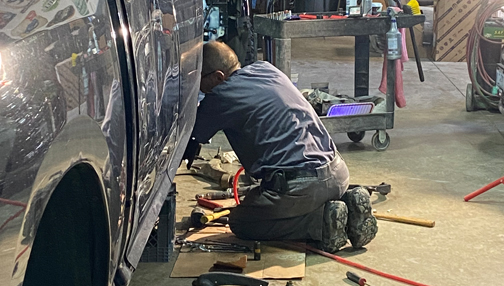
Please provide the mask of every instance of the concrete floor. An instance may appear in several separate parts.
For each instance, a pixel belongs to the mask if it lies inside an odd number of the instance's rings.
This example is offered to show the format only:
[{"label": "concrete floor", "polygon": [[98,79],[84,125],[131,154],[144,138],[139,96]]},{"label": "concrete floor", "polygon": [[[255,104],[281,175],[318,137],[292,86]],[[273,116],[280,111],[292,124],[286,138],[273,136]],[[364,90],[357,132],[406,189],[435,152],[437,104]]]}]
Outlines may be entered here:
[{"label": "concrete floor", "polygon": [[[337,254],[375,269],[429,285],[481,285],[500,284],[504,279],[504,259],[501,254],[504,247],[504,187],[498,187],[468,202],[463,202],[463,196],[502,176],[504,167],[503,139],[504,121],[501,114],[485,111],[465,112],[465,89],[468,79],[465,63],[443,63],[424,61],[425,83],[419,83],[415,61],[405,63],[404,80],[407,107],[396,110],[395,128],[388,131],[391,138],[390,148],[384,152],[376,152],[370,143],[373,132],[368,132],[361,143],[351,143],[345,134],[334,134],[334,139],[350,170],[351,183],[368,184],[390,183],[393,191],[385,197],[373,195],[373,207],[379,212],[436,220],[434,229],[379,220],[379,231],[376,238],[363,250],[355,251],[348,247]],[[293,40],[292,71],[299,73],[299,88],[309,88],[311,82],[329,81],[331,90],[336,89],[342,93],[352,95],[353,87],[353,73],[352,42],[347,38]],[[344,277],[350,267],[314,254],[308,254],[306,260],[306,277],[293,285],[355,285]],[[190,285],[192,279],[169,279],[172,263],[140,263],[131,285]],[[194,203],[191,199],[196,192],[211,188],[211,184],[192,177],[178,177],[177,222],[188,216]],[[371,94],[380,94],[377,90],[381,75],[381,58],[372,58],[370,65],[370,78]],[[369,285],[399,285],[401,284],[363,271],[352,269],[367,278]],[[203,156],[213,156],[218,145],[226,151],[230,148],[222,134],[218,134],[211,145],[204,150]],[[285,285],[286,281],[272,281],[270,285]]]}]

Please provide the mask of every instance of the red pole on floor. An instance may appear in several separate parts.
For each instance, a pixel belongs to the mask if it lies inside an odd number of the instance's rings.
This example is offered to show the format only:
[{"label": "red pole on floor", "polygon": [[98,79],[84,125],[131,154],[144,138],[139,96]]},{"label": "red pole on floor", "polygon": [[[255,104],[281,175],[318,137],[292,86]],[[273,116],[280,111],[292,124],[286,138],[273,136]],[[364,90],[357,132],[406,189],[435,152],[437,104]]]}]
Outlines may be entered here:
[{"label": "red pole on floor", "polygon": [[392,280],[415,286],[428,286],[428,285],[420,283],[410,280],[397,276],[386,273],[351,261],[336,255],[314,248],[307,245],[304,247],[308,250],[327,257],[337,261],[344,264],[366,271]]},{"label": "red pole on floor", "polygon": [[22,207],[26,207],[27,205],[27,204],[22,202],[10,200],[2,198],[0,198],[0,203],[3,203],[16,206]]},{"label": "red pole on floor", "polygon": [[500,184],[503,184],[504,182],[504,177],[502,177],[497,180],[475,191],[465,196],[463,200],[468,201],[477,196],[495,187]]}]

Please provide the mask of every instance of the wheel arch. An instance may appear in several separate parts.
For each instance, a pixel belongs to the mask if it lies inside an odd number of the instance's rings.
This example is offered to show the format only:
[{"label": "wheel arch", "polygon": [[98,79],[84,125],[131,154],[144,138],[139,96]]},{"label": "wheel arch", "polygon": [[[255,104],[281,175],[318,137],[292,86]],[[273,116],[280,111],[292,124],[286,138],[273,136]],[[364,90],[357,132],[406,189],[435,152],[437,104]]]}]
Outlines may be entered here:
[{"label": "wheel arch", "polygon": [[[22,225],[16,245],[16,253],[12,278],[13,286],[23,282],[36,238],[39,226],[48,205],[58,187],[77,171],[87,177],[94,177],[94,180],[89,180],[85,185],[93,185],[101,200],[104,211],[104,217],[106,225],[106,232],[110,237],[110,228],[109,203],[103,178],[103,171],[108,160],[108,150],[105,138],[98,124],[90,118],[85,116],[79,116],[66,124],[64,128],[51,144],[37,172],[31,191],[24,215]],[[108,257],[111,258],[111,243],[108,239]]]}]

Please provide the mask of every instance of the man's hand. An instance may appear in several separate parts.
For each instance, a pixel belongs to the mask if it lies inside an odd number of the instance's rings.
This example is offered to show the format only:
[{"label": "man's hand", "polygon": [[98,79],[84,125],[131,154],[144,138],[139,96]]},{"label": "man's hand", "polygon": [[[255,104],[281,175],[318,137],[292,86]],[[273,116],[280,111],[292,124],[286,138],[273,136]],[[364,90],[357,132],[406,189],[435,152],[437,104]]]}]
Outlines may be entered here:
[{"label": "man's hand", "polygon": [[188,171],[190,169],[195,158],[198,155],[201,148],[199,143],[195,140],[194,139],[190,139],[187,146],[183,156],[182,160],[188,160],[187,167]]}]

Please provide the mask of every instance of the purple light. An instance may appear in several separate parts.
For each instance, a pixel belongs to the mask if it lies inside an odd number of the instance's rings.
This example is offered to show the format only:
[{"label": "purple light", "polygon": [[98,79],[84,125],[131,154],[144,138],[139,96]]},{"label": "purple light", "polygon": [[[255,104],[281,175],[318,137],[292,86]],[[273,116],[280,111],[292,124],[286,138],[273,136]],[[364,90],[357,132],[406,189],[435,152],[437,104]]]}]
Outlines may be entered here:
[{"label": "purple light", "polygon": [[328,117],[346,116],[350,115],[365,114],[371,113],[374,107],[374,104],[370,102],[369,103],[365,102],[367,103],[355,103],[337,104],[333,105],[328,109],[327,116]]}]

